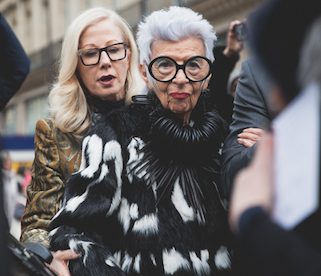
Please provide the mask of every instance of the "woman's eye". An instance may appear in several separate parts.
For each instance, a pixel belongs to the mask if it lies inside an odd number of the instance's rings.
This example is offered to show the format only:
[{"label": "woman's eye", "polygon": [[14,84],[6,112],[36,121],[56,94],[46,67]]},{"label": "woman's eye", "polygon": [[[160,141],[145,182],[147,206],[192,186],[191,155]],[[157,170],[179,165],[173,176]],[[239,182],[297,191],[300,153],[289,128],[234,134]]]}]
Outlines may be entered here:
[{"label": "woman's eye", "polygon": [[117,47],[113,48],[109,48],[108,50],[108,54],[109,53],[113,54],[111,53],[117,53],[119,50],[119,48],[115,48]]},{"label": "woman's eye", "polygon": [[83,56],[88,57],[93,57],[97,55],[98,53],[98,51],[96,50],[91,50],[83,52]]},{"label": "woman's eye", "polygon": [[200,68],[201,67],[201,63],[195,60],[191,61],[187,64],[188,67],[196,69],[196,68]]},{"label": "woman's eye", "polygon": [[169,60],[165,59],[163,60],[161,60],[157,62],[156,67],[159,70],[164,70],[162,71],[167,70],[165,71],[172,70],[174,67],[175,69],[175,66],[173,62]]},{"label": "woman's eye", "polygon": [[160,67],[166,68],[164,67],[169,67],[170,65],[170,63],[166,60],[162,60],[164,61],[160,61],[157,63],[157,67],[162,68]]}]

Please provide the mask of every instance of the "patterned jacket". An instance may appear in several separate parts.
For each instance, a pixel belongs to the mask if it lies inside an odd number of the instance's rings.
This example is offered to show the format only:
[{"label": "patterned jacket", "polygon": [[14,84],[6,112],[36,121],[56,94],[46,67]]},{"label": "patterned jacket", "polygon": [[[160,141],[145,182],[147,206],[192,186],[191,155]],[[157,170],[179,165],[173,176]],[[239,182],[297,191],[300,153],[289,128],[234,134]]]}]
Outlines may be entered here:
[{"label": "patterned jacket", "polygon": [[59,209],[65,188],[65,182],[71,174],[79,170],[81,159],[80,142],[74,139],[72,135],[63,133],[56,126],[53,118],[39,119],[36,125],[35,142],[35,156],[31,171],[32,177],[27,189],[27,201],[26,208],[21,221],[22,231],[21,242],[34,242],[43,244],[49,248],[49,242],[47,233],[47,229],[52,219]]},{"label": "patterned jacket", "polygon": [[[81,159],[80,141],[76,140],[72,135],[61,132],[59,128],[56,127],[54,118],[51,117],[39,120],[36,125],[35,142],[35,155],[32,167],[32,179],[27,188],[27,202],[25,211],[21,221],[22,231],[21,242],[34,242],[43,244],[49,248],[49,243],[47,231],[51,220],[61,207],[63,195],[65,188],[65,183],[71,174],[79,170]],[[125,99],[113,102],[107,102],[86,94],[87,102],[89,103],[91,111],[91,127],[95,125],[103,115],[121,107],[125,105]]]},{"label": "patterned jacket", "polygon": [[230,249],[233,244],[227,221],[227,214],[220,197],[219,188],[219,152],[223,137],[224,123],[215,111],[206,109],[206,99],[200,99],[192,114],[191,125],[182,126],[175,115],[163,109],[156,96],[150,95],[150,102],[143,107],[135,104],[113,112],[97,125],[83,140],[83,160],[80,170],[69,179],[66,186],[63,206],[49,226],[52,250],[62,250],[70,248],[74,251],[81,253],[81,258],[70,261],[71,275],[83,276],[96,275],[152,275],[156,276],[171,275],[228,275],[230,267]]}]

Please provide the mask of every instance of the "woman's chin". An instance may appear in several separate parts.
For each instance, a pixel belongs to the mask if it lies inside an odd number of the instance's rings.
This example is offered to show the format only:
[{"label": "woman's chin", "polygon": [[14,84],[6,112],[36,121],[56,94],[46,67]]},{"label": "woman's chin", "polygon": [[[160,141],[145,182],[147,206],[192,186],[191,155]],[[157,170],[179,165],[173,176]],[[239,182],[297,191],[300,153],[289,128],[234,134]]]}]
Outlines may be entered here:
[{"label": "woman's chin", "polygon": [[173,113],[180,119],[185,123],[183,124],[188,124],[190,115],[191,113],[190,109],[170,109],[172,113]]},{"label": "woman's chin", "polygon": [[125,97],[125,93],[123,91],[119,92],[121,91],[110,90],[110,91],[107,92],[109,93],[105,93],[101,95],[101,99],[104,101],[118,101],[124,98]]}]

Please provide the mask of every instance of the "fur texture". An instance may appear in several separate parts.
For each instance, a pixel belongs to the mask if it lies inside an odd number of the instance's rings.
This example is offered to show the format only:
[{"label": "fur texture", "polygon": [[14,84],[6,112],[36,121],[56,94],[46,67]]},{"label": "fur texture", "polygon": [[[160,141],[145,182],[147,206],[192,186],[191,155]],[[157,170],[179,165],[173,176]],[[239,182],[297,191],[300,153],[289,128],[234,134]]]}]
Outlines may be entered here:
[{"label": "fur texture", "polygon": [[192,114],[193,126],[183,127],[170,112],[163,109],[159,101],[152,93],[144,104],[134,104],[114,112],[101,121],[83,141],[83,165],[80,171],[71,177],[66,186],[64,206],[51,223],[51,245],[53,250],[71,249],[82,254],[81,258],[70,262],[70,268],[72,275],[194,275],[228,275],[230,268],[230,258],[232,239],[227,222],[227,215],[220,198],[218,182],[219,178],[220,158],[219,152],[224,132],[224,123],[217,113],[205,105],[204,94],[200,99]]}]

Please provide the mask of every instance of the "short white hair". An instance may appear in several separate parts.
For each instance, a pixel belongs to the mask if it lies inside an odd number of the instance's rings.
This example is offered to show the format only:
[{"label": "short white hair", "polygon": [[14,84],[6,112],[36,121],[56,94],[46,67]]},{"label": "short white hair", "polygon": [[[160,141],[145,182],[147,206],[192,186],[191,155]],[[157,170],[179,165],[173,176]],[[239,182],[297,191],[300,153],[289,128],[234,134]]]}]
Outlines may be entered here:
[{"label": "short white hair", "polygon": [[185,7],[172,6],[167,9],[156,11],[142,20],[138,26],[137,39],[137,43],[140,53],[140,64],[144,63],[149,64],[150,62],[152,46],[153,42],[157,40],[170,41],[177,41],[188,38],[199,38],[204,42],[205,53],[206,57],[212,62],[214,61],[213,49],[214,43],[217,39],[216,35],[211,24],[199,14],[190,9]]}]

